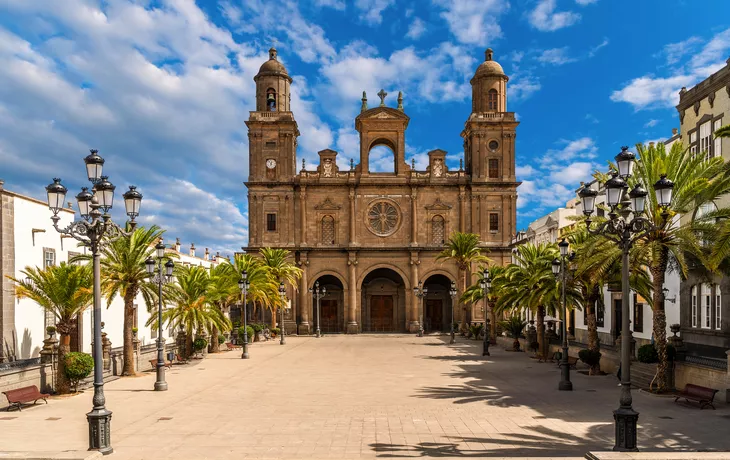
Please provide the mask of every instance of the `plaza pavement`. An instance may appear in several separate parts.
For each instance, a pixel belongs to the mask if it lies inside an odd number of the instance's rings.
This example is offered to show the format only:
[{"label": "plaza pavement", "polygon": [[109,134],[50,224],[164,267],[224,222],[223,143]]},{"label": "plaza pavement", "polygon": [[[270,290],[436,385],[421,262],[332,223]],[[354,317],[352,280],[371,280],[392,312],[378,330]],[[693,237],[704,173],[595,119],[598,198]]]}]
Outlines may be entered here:
[{"label": "plaza pavement", "polygon": [[[481,358],[481,343],[460,338],[456,345],[447,345],[447,336],[331,335],[321,338],[288,337],[285,347],[273,341],[251,345],[249,360],[240,360],[240,350],[213,355],[189,365],[175,366],[167,374],[170,390],[161,394],[152,391],[154,375],[120,379],[106,384],[107,407],[112,411],[112,459],[288,459],[436,457],[445,458],[487,458],[516,457],[539,458],[582,458],[590,450],[610,450],[613,445],[612,411],[617,406],[619,390],[615,376],[591,377],[573,372],[574,392],[558,392],[559,371],[555,364],[535,362],[524,353],[511,353],[493,345],[490,358]],[[730,450],[730,405],[721,405],[714,411],[676,405],[671,400],[634,391],[634,406],[640,413],[640,447],[644,450]],[[48,405],[40,405],[18,412],[0,413],[0,451],[86,450],[87,442],[86,412],[91,408],[91,389],[80,396],[51,398]]]}]

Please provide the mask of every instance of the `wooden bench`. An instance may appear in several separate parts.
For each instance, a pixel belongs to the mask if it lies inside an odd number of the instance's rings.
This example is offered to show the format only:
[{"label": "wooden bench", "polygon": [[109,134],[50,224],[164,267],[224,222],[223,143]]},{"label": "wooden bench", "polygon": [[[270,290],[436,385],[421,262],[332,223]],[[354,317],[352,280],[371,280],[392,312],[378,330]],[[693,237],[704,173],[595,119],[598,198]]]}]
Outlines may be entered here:
[{"label": "wooden bench", "polygon": [[713,404],[714,398],[718,390],[713,389],[692,384],[686,384],[684,389],[675,396],[675,403],[680,399],[685,399],[686,402],[695,401],[699,403],[701,411],[705,406],[709,406],[716,410]]},{"label": "wooden bench", "polygon": [[235,344],[231,342],[226,342],[226,344],[229,350],[238,348],[242,348],[242,345]]},{"label": "wooden bench", "polygon": [[[152,369],[156,369],[157,367],[158,360],[156,359],[151,359],[149,361],[152,367]],[[164,362],[164,366],[167,368],[171,368],[172,364],[172,362],[165,360]]]},{"label": "wooden bench", "polygon": [[[568,363],[570,368],[572,369],[576,369],[577,361],[578,363],[578,358],[570,356],[568,356]],[[556,360],[558,367],[560,367],[562,363],[562,359],[556,359]]]},{"label": "wooden bench", "polygon": [[185,360],[179,353],[177,354],[176,355],[176,360],[178,364],[186,364],[187,362],[186,358]]},{"label": "wooden bench", "polygon": [[43,399],[47,403],[47,398],[51,395],[40,393],[36,385],[29,386],[2,392],[6,397],[10,405],[8,406],[7,410],[9,411],[11,407],[15,406],[20,412],[22,404],[32,402],[36,404],[38,400]]}]

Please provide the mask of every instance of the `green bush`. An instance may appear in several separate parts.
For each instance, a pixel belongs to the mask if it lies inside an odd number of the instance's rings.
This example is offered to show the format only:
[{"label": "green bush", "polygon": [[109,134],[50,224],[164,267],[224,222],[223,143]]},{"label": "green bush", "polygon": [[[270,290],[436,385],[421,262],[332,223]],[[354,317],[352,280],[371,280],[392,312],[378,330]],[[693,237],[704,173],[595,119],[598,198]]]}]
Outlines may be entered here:
[{"label": "green bush", "polygon": [[254,331],[256,333],[261,332],[264,330],[265,326],[261,324],[255,323],[253,324],[250,325],[250,326]]},{"label": "green bush", "polygon": [[602,355],[599,351],[587,349],[582,349],[584,350],[580,350],[578,354],[581,361],[590,366],[593,367],[599,364]]},{"label": "green bush", "polygon": [[527,324],[519,315],[514,315],[506,320],[500,321],[496,324],[499,326],[511,336],[512,338],[517,339],[522,336],[522,332]]},{"label": "green bush", "polygon": [[271,333],[277,336],[280,334],[280,328],[273,328],[272,330],[271,328]]},{"label": "green bush", "polygon": [[254,339],[254,329],[252,325],[248,325],[246,328],[242,327],[242,326],[238,328],[238,340],[239,344],[243,343],[245,337],[244,332],[247,334],[248,342],[249,343],[251,343]]},{"label": "green bush", "polygon": [[208,344],[207,340],[201,337],[197,337],[193,342],[193,347],[195,351],[200,351],[204,349]]},{"label": "green bush", "polygon": [[478,339],[484,326],[482,325],[484,324],[473,324],[475,325],[470,325],[469,329],[470,335],[476,339]]},{"label": "green bush", "polygon": [[55,334],[56,330],[57,330],[55,326],[50,326],[46,327],[46,330],[49,335]]},{"label": "green bush", "polygon": [[218,335],[218,341],[219,345],[223,345],[221,344],[225,343],[226,337],[221,334],[222,335]]},{"label": "green bush", "polygon": [[86,353],[76,352],[70,352],[65,357],[65,367],[64,371],[66,376],[72,384],[74,393],[78,391],[78,383],[82,380],[90,375],[94,367],[94,361],[92,357]]},{"label": "green bush", "polygon": [[658,355],[656,350],[653,344],[647,344],[640,347],[638,351],[638,360],[643,363],[654,363],[658,362]]}]

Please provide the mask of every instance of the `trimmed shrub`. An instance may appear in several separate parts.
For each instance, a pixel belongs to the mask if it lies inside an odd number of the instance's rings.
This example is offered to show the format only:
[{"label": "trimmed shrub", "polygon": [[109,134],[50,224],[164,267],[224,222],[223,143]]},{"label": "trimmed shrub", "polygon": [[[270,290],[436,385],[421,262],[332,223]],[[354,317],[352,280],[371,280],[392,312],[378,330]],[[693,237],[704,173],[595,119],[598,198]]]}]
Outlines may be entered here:
[{"label": "trimmed shrub", "polygon": [[280,328],[273,328],[272,330],[271,328],[271,333],[274,335],[278,336],[280,333]]},{"label": "trimmed shrub", "polygon": [[470,325],[469,329],[470,335],[476,339],[478,339],[484,326],[481,324],[473,324],[475,325]]},{"label": "trimmed shrub", "polygon": [[647,344],[640,347],[638,351],[638,360],[643,363],[654,363],[658,362],[658,355],[656,350],[653,344]]},{"label": "trimmed shrub", "polygon": [[599,364],[602,355],[599,351],[587,349],[581,349],[578,354],[581,361],[590,366],[593,367]]},{"label": "trimmed shrub", "polygon": [[261,324],[257,323],[253,323],[255,324],[251,324],[250,326],[253,330],[256,333],[261,332],[264,330],[265,326]]},{"label": "trimmed shrub", "polygon": [[207,340],[201,337],[197,337],[193,342],[193,347],[195,351],[200,351],[206,348],[208,344]]},{"label": "trimmed shrub", "polygon": [[46,330],[49,335],[55,334],[56,330],[57,330],[55,326],[50,326],[46,327]]},{"label": "trimmed shrub", "polygon": [[78,391],[78,383],[82,380],[90,375],[94,367],[94,361],[92,357],[86,353],[76,352],[71,352],[65,355],[65,367],[64,371],[66,376],[72,384],[74,393]]},{"label": "trimmed shrub", "polygon": [[221,334],[222,335],[218,335],[218,341],[219,345],[223,345],[221,344],[225,343],[226,337]]}]

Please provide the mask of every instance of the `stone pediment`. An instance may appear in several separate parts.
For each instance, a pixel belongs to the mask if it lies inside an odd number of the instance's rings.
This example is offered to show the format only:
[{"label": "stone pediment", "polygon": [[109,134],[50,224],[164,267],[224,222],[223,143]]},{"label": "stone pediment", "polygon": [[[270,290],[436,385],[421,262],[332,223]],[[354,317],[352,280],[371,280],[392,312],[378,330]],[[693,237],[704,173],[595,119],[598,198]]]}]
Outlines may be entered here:
[{"label": "stone pediment", "polygon": [[439,210],[441,211],[446,210],[450,210],[453,206],[442,202],[438,197],[433,204],[427,205],[424,208],[430,211]]},{"label": "stone pediment", "polygon": [[375,107],[359,114],[356,118],[356,129],[358,129],[362,123],[369,124],[381,124],[386,123],[403,124],[407,127],[410,118],[402,111],[389,107]]},{"label": "stone pediment", "polygon": [[316,205],[315,204],[315,209],[318,210],[340,210],[341,206],[331,201],[331,200],[328,196],[324,201]]}]

